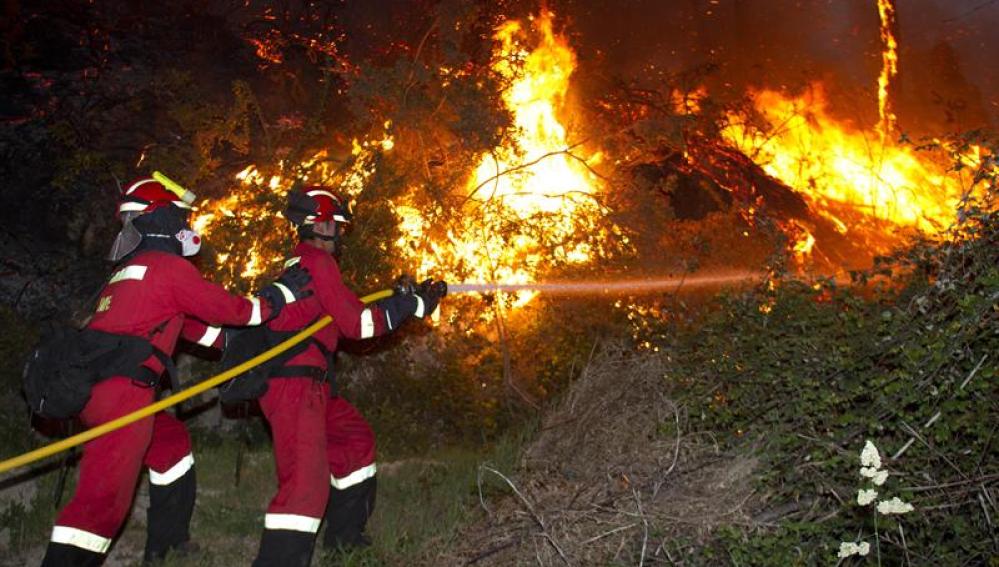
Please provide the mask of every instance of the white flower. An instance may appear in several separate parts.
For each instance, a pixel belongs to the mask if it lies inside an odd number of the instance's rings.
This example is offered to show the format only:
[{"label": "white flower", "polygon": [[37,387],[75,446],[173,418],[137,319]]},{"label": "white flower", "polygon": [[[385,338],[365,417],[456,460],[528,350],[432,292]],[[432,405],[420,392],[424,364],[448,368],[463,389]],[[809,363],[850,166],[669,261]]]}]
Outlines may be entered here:
[{"label": "white flower", "polygon": [[838,558],[845,558],[854,555],[866,556],[870,552],[870,547],[869,543],[865,542],[856,543],[852,542],[841,542],[838,554]]},{"label": "white flower", "polygon": [[860,472],[861,476],[868,478],[874,478],[878,475],[879,471],[877,468],[871,467],[861,467]]},{"label": "white flower", "polygon": [[883,485],[886,480],[888,476],[888,471],[879,471],[872,477],[872,482],[877,486]]},{"label": "white flower", "polygon": [[882,464],[878,450],[871,440],[867,440],[861,454],[861,465],[864,467],[871,467],[877,470],[881,468]]},{"label": "white flower", "polygon": [[877,505],[878,512],[885,515],[896,514],[904,514],[913,511],[914,507],[910,504],[904,502],[897,497],[895,497],[890,500],[881,501]]},{"label": "white flower", "polygon": [[873,502],[876,499],[878,492],[872,489],[862,489],[858,491],[857,498],[857,503],[861,506],[865,506]]}]

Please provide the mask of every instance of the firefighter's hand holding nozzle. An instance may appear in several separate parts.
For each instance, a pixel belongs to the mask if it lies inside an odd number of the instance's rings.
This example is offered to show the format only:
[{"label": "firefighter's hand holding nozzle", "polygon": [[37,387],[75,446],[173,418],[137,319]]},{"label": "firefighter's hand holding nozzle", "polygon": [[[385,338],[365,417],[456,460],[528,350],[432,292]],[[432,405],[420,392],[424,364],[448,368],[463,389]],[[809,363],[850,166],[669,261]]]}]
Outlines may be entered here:
[{"label": "firefighter's hand holding nozzle", "polygon": [[393,284],[393,293],[401,295],[415,295],[416,293],[417,286],[415,278],[407,274],[403,274],[398,277]]},{"label": "firefighter's hand holding nozzle", "polygon": [[431,314],[435,311],[441,298],[447,294],[447,284],[443,281],[435,281],[429,278],[418,284],[411,275],[402,275],[396,279],[393,288],[393,292],[398,295],[415,297],[418,301],[416,306],[415,315],[422,318]]},{"label": "firefighter's hand holding nozzle", "polygon": [[441,280],[435,281],[431,279],[427,279],[416,286],[415,295],[421,299],[424,305],[423,313],[420,317],[430,315],[436,310],[441,298],[447,295],[447,285],[445,281]]}]

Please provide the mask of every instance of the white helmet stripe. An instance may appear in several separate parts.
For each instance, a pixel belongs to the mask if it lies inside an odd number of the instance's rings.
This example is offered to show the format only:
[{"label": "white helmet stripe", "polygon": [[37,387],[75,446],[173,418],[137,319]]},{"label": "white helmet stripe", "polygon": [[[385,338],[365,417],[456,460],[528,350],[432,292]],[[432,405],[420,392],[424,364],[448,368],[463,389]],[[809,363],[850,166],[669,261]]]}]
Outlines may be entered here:
[{"label": "white helmet stripe", "polygon": [[318,195],[323,195],[328,197],[332,199],[337,202],[339,202],[335,195],[330,192],[322,190],[312,190],[305,193],[310,197]]},{"label": "white helmet stripe", "polygon": [[133,202],[123,202],[119,207],[119,212],[136,212],[145,211],[148,206],[148,204]]},{"label": "white helmet stripe", "polygon": [[[133,201],[125,201],[119,205],[119,213],[130,212],[143,212],[149,207],[150,203],[141,203]],[[180,208],[185,209],[192,209],[191,206],[183,201],[171,201],[171,203]]]}]

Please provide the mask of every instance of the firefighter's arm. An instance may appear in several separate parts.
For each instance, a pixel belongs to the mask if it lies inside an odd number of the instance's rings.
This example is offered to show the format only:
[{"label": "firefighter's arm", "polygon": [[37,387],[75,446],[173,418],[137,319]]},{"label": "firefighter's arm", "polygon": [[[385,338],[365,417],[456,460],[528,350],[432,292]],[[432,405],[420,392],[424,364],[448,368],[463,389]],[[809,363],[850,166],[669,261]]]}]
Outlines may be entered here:
[{"label": "firefighter's arm", "polygon": [[313,285],[323,310],[332,316],[340,334],[346,338],[363,339],[384,335],[397,328],[404,318],[410,316],[399,313],[395,317],[379,303],[366,305],[344,284],[338,268],[333,262],[321,262],[314,268],[319,272],[315,277]]},{"label": "firefighter's arm", "polygon": [[217,350],[221,350],[224,345],[224,336],[223,329],[218,326],[212,326],[192,317],[186,317],[181,332],[180,338],[185,341],[194,344],[207,348]]},{"label": "firefighter's arm", "polygon": [[205,280],[193,265],[186,261],[177,262],[171,291],[175,305],[183,313],[194,317],[212,326],[251,326],[258,325],[272,317],[272,307],[269,302],[259,297],[245,297],[231,294],[219,285]]}]

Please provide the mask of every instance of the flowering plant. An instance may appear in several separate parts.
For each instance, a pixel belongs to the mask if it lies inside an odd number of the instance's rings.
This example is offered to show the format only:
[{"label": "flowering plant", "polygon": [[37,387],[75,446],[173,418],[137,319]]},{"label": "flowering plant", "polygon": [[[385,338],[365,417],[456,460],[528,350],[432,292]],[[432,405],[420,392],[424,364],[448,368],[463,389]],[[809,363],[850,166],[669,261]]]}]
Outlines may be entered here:
[{"label": "flowering plant", "polygon": [[[899,515],[913,511],[914,507],[897,497],[878,501],[878,489],[884,485],[889,475],[887,471],[882,469],[883,465],[879,451],[872,441],[867,440],[860,454],[860,466],[859,473],[862,480],[862,486],[858,490],[856,501],[859,506],[865,507],[870,506],[876,502],[875,511],[875,540],[880,565],[880,541],[878,530],[877,515]],[[840,560],[853,556],[867,556],[870,550],[870,544],[865,541],[844,541],[840,544],[837,556]]]}]

